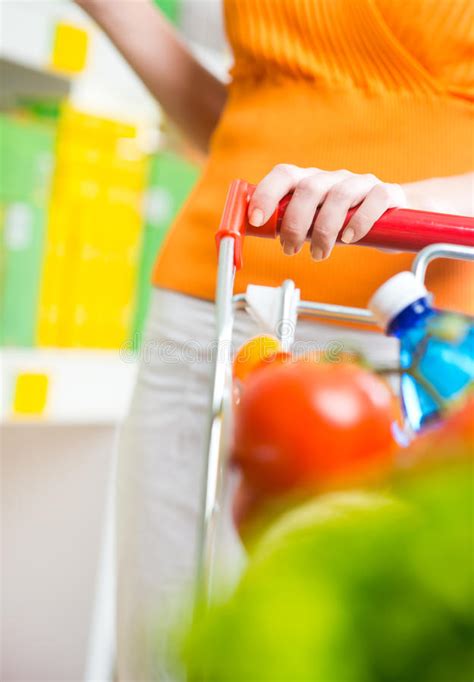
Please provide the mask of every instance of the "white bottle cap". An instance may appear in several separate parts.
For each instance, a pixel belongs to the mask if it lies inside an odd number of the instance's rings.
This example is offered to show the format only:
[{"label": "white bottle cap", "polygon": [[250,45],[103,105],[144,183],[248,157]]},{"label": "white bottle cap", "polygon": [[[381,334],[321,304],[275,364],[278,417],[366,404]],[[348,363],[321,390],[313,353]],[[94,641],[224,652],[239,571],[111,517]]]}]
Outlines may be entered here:
[{"label": "white bottle cap", "polygon": [[389,279],[377,290],[368,303],[368,307],[374,316],[378,324],[385,329],[394,317],[407,307],[421,298],[429,296],[429,293],[423,283],[417,279],[413,273],[409,271],[402,271]]}]

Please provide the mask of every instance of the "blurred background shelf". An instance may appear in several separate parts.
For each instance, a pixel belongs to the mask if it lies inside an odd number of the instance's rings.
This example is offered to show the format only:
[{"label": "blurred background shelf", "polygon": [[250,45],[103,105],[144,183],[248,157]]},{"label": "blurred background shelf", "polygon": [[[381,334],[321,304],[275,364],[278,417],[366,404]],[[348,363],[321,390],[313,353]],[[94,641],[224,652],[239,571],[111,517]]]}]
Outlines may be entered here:
[{"label": "blurred background shelf", "polygon": [[[68,426],[93,426],[118,424],[126,414],[131,397],[137,366],[135,355],[129,351],[107,351],[64,349],[1,349],[0,354],[0,365],[2,374],[0,422],[3,426],[21,427],[26,426]],[[38,415],[19,414],[14,411],[15,394],[18,403],[18,378],[30,374],[47,376],[46,403],[44,414]]]},{"label": "blurred background shelf", "polygon": [[71,81],[67,77],[38,66],[25,63],[1,54],[0,59],[0,105],[2,109],[9,108],[18,96],[39,97],[54,97],[58,98],[65,97],[69,94],[71,87]]},{"label": "blurred background shelf", "polygon": [[[2,579],[3,592],[0,678],[13,682],[54,682],[107,680],[113,636],[113,583],[110,538],[110,501],[116,457],[117,434],[131,399],[151,290],[151,270],[173,220],[199,176],[203,160],[180,135],[155,100],[96,24],[70,0],[9,0],[1,4],[0,87],[0,154],[2,161],[0,194],[0,447],[2,471],[1,532],[6,550]],[[179,31],[196,57],[221,78],[227,80],[230,57],[222,28],[221,6],[218,0],[153,0]]]}]

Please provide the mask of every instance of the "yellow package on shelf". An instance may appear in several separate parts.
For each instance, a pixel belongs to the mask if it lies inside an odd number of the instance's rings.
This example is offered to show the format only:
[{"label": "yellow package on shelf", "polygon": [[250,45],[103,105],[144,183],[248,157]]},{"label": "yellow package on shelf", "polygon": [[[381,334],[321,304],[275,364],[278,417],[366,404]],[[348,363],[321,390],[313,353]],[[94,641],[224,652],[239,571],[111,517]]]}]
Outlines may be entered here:
[{"label": "yellow package on shelf", "polygon": [[38,416],[43,414],[47,405],[49,382],[49,378],[47,374],[42,373],[22,372],[17,375],[14,386],[13,403],[13,412],[15,415],[28,416]]},{"label": "yellow package on shelf", "polygon": [[75,74],[81,72],[86,65],[89,39],[87,31],[81,27],[68,23],[62,22],[58,22],[55,27],[51,60],[51,67],[64,73]]},{"label": "yellow package on shelf", "polygon": [[99,253],[89,235],[94,233],[96,227],[94,216],[97,210],[95,205],[100,204],[100,186],[90,180],[90,192],[78,178],[73,184],[77,193],[77,209],[72,222],[73,226],[70,241],[70,269],[67,276],[66,286],[63,287],[63,293],[61,309],[61,321],[58,340],[61,347],[72,347],[88,346],[74,338],[72,330],[75,323],[79,329],[90,326],[89,318],[90,314],[86,307],[88,298],[86,287],[90,280],[93,286],[98,287],[98,279],[93,277],[93,264],[98,262]]},{"label": "yellow package on shelf", "polygon": [[131,316],[135,292],[137,271],[141,240],[141,215],[122,204],[110,204],[96,205],[92,213],[83,218],[76,284],[76,300],[70,309],[67,338],[63,339],[66,345],[112,348],[122,346],[127,340],[130,332]]},{"label": "yellow package on shelf", "polygon": [[[111,151],[116,158],[122,157],[121,150],[128,148],[130,142],[137,142],[137,128],[130,124],[97,117],[74,109],[71,105],[67,104],[63,107],[60,125],[60,149],[67,148],[76,143],[84,148],[100,150],[102,152]],[[137,150],[138,156],[142,155]]]},{"label": "yellow package on shelf", "polygon": [[[147,159],[137,144],[137,130],[130,125],[91,116],[66,106],[60,124],[57,171],[54,184],[41,301],[40,325],[38,335],[41,343],[50,345],[53,338],[55,344],[67,347],[117,348],[126,343],[130,335],[142,233],[142,206],[146,179]],[[55,308],[60,311],[54,333],[51,322]],[[59,253],[64,254],[64,262],[60,262]]]},{"label": "yellow package on shelf", "polygon": [[61,314],[63,308],[62,295],[64,291],[64,285],[70,275],[69,270],[71,263],[70,247],[71,247],[70,231],[72,224],[73,206],[65,201],[57,200],[53,195],[49,209],[49,216],[42,272],[38,315],[37,342],[39,346],[55,346],[59,345]]}]

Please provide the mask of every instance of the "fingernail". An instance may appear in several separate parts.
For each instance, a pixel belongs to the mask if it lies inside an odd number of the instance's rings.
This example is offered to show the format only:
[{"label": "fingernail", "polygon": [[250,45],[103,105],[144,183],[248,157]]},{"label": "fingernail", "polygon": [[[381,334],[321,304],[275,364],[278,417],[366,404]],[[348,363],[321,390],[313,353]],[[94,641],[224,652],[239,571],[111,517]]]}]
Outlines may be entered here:
[{"label": "fingernail", "polygon": [[345,231],[343,233],[341,237],[341,241],[347,244],[349,244],[353,241],[355,233],[353,228],[351,227],[347,227]]},{"label": "fingernail", "polygon": [[295,254],[295,247],[292,245],[286,242],[283,242],[283,250],[285,254],[286,255],[291,256]]},{"label": "fingernail", "polygon": [[264,222],[264,215],[262,210],[257,208],[252,211],[249,221],[252,225],[256,227],[260,227]]},{"label": "fingernail", "polygon": [[317,247],[313,247],[311,250],[311,254],[313,259],[317,261],[319,261],[323,259],[323,252],[321,248]]}]

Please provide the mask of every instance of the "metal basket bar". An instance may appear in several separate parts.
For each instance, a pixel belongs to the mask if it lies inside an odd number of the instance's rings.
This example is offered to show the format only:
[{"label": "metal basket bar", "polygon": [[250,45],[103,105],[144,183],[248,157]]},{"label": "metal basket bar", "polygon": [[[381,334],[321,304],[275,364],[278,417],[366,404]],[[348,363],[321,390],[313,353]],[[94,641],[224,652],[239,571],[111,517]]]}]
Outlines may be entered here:
[{"label": "metal basket bar", "polygon": [[425,279],[427,267],[434,260],[440,258],[446,258],[459,260],[474,261],[474,247],[462,246],[446,243],[439,243],[426,247],[418,253],[413,262],[412,267],[412,271],[419,280],[423,282]]},{"label": "metal basket bar", "polygon": [[338,321],[351,322],[355,322],[373,325],[375,324],[375,320],[371,312],[367,309],[308,301],[301,301],[298,306],[298,314],[301,314],[320,317]]},{"label": "metal basket bar", "polygon": [[220,243],[217,282],[216,313],[217,345],[213,376],[206,453],[204,488],[200,534],[197,563],[198,569],[197,583],[198,595],[197,606],[203,597],[207,603],[212,592],[219,513],[219,502],[222,498],[223,472],[225,462],[223,442],[224,436],[225,401],[226,389],[231,382],[230,369],[230,357],[234,317],[233,290],[235,274],[234,259],[234,238],[226,237]]}]

